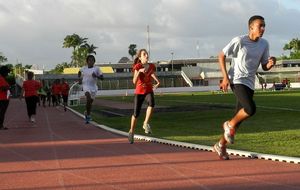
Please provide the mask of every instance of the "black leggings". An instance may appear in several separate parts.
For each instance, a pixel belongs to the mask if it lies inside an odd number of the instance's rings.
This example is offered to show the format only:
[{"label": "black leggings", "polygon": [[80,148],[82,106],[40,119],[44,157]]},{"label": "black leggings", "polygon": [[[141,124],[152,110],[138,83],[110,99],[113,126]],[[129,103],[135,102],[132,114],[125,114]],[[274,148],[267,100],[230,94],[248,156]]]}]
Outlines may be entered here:
[{"label": "black leggings", "polygon": [[240,109],[244,108],[245,112],[250,116],[254,115],[256,112],[256,106],[254,100],[253,101],[254,90],[253,90],[246,86],[242,84],[233,84],[232,83],[231,88],[234,93],[236,97],[237,102],[236,103],[236,108],[235,113],[237,113]]},{"label": "black leggings", "polygon": [[36,115],[36,110],[38,99],[38,97],[36,96],[28,96],[30,97],[25,97],[26,104],[27,108],[27,112],[29,119],[32,115]]},{"label": "black leggings", "polygon": [[140,113],[144,100],[146,100],[148,104],[148,106],[153,107],[155,106],[154,95],[154,94],[152,91],[151,93],[145,94],[135,94],[134,103],[134,113],[133,115],[136,119],[140,114]]},{"label": "black leggings", "polygon": [[5,115],[6,112],[9,104],[9,100],[0,100],[0,128],[4,127],[3,126]]}]

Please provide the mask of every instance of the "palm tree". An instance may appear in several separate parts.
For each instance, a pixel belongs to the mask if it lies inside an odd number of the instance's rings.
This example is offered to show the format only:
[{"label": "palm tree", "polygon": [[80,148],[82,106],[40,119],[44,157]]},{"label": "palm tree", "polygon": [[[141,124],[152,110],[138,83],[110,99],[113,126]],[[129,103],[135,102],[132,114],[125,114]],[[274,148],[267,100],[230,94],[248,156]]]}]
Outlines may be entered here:
[{"label": "palm tree", "polygon": [[77,48],[74,52],[73,50],[73,54],[72,57],[74,61],[73,65],[81,67],[82,66],[85,64],[85,58],[87,57],[88,53],[87,54],[87,49],[83,47],[81,47]]},{"label": "palm tree", "polygon": [[73,47],[73,50],[77,49],[75,48],[83,44],[84,42],[85,44],[88,38],[82,38],[78,35],[74,33],[75,34],[69,35],[68,35],[64,38],[63,47],[64,48],[68,48]]},{"label": "palm tree", "polygon": [[3,55],[4,54],[0,52],[0,63],[3,63],[7,61],[7,58]]},{"label": "palm tree", "polygon": [[128,52],[130,56],[131,54],[132,59],[132,61],[135,55],[136,55],[137,49],[136,50],[137,45],[135,44],[130,44],[128,48],[129,48]]},{"label": "palm tree", "polygon": [[75,34],[69,35],[68,35],[64,38],[63,47],[64,48],[73,48],[72,56],[71,57],[72,61],[71,62],[74,66],[78,66],[82,65],[81,60],[82,60],[80,56],[81,54],[81,50],[80,50],[82,45],[85,44],[86,44],[88,38],[82,38],[78,35],[74,33]]},{"label": "palm tree", "polygon": [[283,50],[289,50],[290,52],[290,58],[299,58],[300,46],[300,40],[297,38],[293,38],[290,42],[284,45]]},{"label": "palm tree", "polygon": [[81,47],[86,49],[88,54],[95,54],[96,56],[96,52],[95,49],[99,48],[93,45],[94,44],[88,45],[90,44],[86,43],[82,45],[81,46]]}]

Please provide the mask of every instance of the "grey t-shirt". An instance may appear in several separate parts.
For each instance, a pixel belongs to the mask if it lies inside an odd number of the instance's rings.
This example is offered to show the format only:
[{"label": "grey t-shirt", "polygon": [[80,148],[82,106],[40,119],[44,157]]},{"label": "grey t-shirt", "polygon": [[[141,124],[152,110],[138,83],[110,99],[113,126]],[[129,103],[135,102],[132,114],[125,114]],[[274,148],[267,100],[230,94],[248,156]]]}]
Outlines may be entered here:
[{"label": "grey t-shirt", "polygon": [[231,57],[232,61],[231,66],[228,72],[229,77],[231,84],[243,84],[254,90],[255,75],[260,64],[267,64],[269,56],[269,44],[265,39],[261,38],[255,42],[249,39],[248,35],[244,35],[242,36],[236,37],[231,40],[231,42],[224,47],[223,52],[226,57]]}]

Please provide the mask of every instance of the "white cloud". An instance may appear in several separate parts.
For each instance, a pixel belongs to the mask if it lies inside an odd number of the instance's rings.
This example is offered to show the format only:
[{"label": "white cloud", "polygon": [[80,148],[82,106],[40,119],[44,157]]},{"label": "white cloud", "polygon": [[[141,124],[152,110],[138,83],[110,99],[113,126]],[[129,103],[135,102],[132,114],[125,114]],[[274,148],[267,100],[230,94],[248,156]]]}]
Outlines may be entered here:
[{"label": "white cloud", "polygon": [[[96,57],[98,62],[117,62],[122,56],[128,56],[128,44],[135,43],[140,48],[147,48],[147,25],[150,25],[151,49],[151,60],[170,59],[170,52],[174,51],[174,58],[195,57],[199,55],[204,58],[215,55],[235,36],[247,33],[247,22],[249,17],[255,14],[263,15],[266,19],[267,29],[264,37],[269,40],[271,47],[271,54],[281,55],[283,45],[291,39],[299,36],[300,26],[298,20],[300,13],[299,7],[299,2],[295,0],[213,0],[97,0],[0,0],[0,33],[1,39],[0,50],[13,64],[17,59],[24,64],[46,65],[46,68],[52,68],[57,64],[65,61],[70,62],[71,50],[62,48],[63,39],[67,35],[76,33],[83,37],[89,38],[89,42],[98,47]],[[199,51],[195,48],[198,43]]]}]

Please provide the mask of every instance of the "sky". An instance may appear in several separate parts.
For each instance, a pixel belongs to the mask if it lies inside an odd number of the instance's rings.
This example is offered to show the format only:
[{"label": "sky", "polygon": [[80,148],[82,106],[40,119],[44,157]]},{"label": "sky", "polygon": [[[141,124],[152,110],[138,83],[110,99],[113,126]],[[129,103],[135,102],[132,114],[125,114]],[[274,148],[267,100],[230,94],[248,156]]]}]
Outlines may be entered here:
[{"label": "sky", "polygon": [[[275,56],[288,55],[288,52],[283,51],[283,46],[293,38],[300,38],[300,0],[294,0],[8,0],[0,0],[0,52],[8,58],[8,62],[13,64],[20,63],[24,65],[32,65],[36,68],[43,69],[52,69],[58,64],[71,61],[71,55],[72,49],[62,47],[64,38],[75,33],[84,38],[88,38],[88,43],[97,46],[96,63],[117,63],[123,56],[130,57],[127,47],[131,44],[136,44],[138,48],[148,48],[148,33],[150,41],[150,61],[167,60],[175,59],[194,58],[206,58],[217,55],[233,37],[246,34],[248,30],[247,22],[252,15],[261,15],[265,18],[266,26],[264,38],[268,40],[270,45],[270,54]],[[149,33],[146,31],[149,25]]]}]

